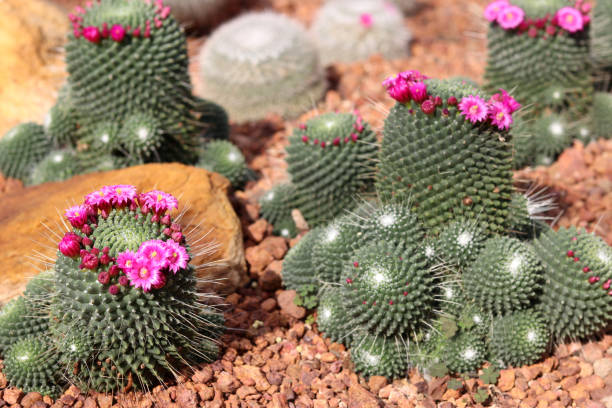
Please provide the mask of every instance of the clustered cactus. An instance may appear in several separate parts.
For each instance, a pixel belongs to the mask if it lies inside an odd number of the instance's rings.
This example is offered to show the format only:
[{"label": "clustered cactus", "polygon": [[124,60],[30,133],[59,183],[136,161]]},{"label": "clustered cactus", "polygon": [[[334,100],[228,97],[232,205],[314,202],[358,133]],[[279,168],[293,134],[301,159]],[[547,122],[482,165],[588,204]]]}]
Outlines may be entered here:
[{"label": "clustered cactus", "polygon": [[[396,102],[386,119],[375,172],[379,199],[358,201],[326,224],[321,221],[290,250],[283,265],[283,278],[287,287],[297,291],[304,306],[317,309],[318,328],[331,340],[344,343],[350,350],[355,369],[364,375],[402,376],[411,365],[433,374],[474,372],[487,360],[496,366],[529,364],[538,361],[554,342],[593,336],[612,322],[612,249],[593,234],[569,228],[555,231],[543,222],[553,203],[544,192],[531,189],[522,195],[512,187],[511,156],[512,140],[510,129],[520,104],[504,90],[491,96],[461,80],[430,80],[416,71],[406,71],[383,82]],[[291,150],[288,161],[292,169]]]},{"label": "clustered cactus", "polygon": [[203,152],[200,156],[197,166],[210,171],[216,172],[226,177],[230,182],[233,187],[238,188],[242,187],[251,174],[246,164],[245,157],[237,146],[226,140],[213,140],[206,144]]},{"label": "clustered cactus", "polygon": [[[23,124],[10,131],[0,142],[0,161],[4,175],[32,183],[63,179],[75,174],[154,161],[176,161],[193,164],[198,160],[198,153],[205,138],[227,138],[227,116],[222,108],[192,95],[189,75],[186,42],[183,32],[161,0],[101,0],[88,3],[86,8],[77,7],[75,12],[69,15],[73,27],[66,46],[67,83],[60,92],[56,104],[50,111],[43,126]],[[45,164],[31,173],[51,148],[70,151],[76,155],[69,162],[70,167],[52,165],[55,155],[51,154]]]},{"label": "clustered cactus", "polygon": [[321,57],[321,61],[325,65],[337,62],[350,62],[367,59],[371,55],[378,53],[389,59],[398,59],[408,55],[408,45],[411,35],[404,24],[402,12],[392,3],[384,0],[330,0],[319,10],[311,28],[311,32],[316,41]]},{"label": "clustered cactus", "polygon": [[200,69],[205,95],[213,101],[225,107],[228,111],[232,119],[238,122],[263,119],[267,114],[274,113],[289,117],[296,116],[312,107],[322,97],[326,84],[315,47],[305,30],[299,23],[279,14],[271,12],[246,13],[224,24],[216,30],[206,42],[200,52]]},{"label": "clustered cactus", "polygon": [[168,213],[178,207],[178,201],[170,194],[157,190],[139,194],[133,185],[115,185],[105,187],[86,196],[84,203],[66,209],[65,216],[72,229],[65,233],[58,245],[59,251],[52,271],[42,273],[31,280],[23,294],[0,310],[0,353],[4,356],[5,374],[10,384],[21,388],[26,392],[34,391],[53,396],[59,392],[67,381],[86,389],[108,392],[130,388],[147,389],[176,373],[178,368],[215,359],[217,352],[216,340],[223,330],[223,316],[212,306],[200,300],[214,298],[214,293],[201,297],[196,291],[195,267],[189,263],[194,249],[186,241],[180,226]]},{"label": "clustered cactus", "polygon": [[608,2],[598,2],[593,11],[591,4],[584,1],[553,0],[544,2],[535,0],[496,0],[489,4],[484,14],[490,25],[488,33],[488,57],[485,78],[485,89],[490,92],[499,88],[512,89],[516,99],[526,107],[513,131],[515,147],[513,168],[536,164],[550,164],[556,156],[576,139],[587,142],[598,137],[610,138],[609,129],[599,126],[596,119],[600,104],[606,102],[593,96],[597,90],[608,91],[609,83],[606,79],[610,72],[612,49],[609,41],[611,33],[609,23],[612,19],[612,12]]}]

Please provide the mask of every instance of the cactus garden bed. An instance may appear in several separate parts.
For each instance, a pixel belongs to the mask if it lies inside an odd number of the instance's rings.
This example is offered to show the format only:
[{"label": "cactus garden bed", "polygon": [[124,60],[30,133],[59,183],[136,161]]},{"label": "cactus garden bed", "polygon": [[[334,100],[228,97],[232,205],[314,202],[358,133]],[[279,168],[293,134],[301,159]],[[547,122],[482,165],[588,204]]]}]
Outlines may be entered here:
[{"label": "cactus garden bed", "polygon": [[[575,8],[520,25],[521,13],[535,13],[531,0],[421,0],[403,20],[405,28],[394,40],[412,38],[409,49],[384,48],[398,59],[375,55],[363,61],[335,63],[322,70],[305,31],[285,17],[314,26],[328,41],[325,58],[352,58],[387,33],[375,24],[386,18],[386,28],[403,23],[392,3],[374,13],[356,1],[326,12],[324,25],[315,18],[324,1],[273,0],[244,2],[243,8],[275,10],[286,17],[262,14],[240,18],[216,35],[193,29],[185,48],[162,0],[105,0],[74,13],[66,48],[69,79],[46,125],[26,124],[9,133],[0,157],[27,155],[0,168],[11,177],[0,176],[0,200],[37,189],[23,186],[56,179],[60,167],[70,175],[156,161],[179,161],[224,174],[233,188],[227,193],[241,224],[247,282],[230,295],[195,294],[202,273],[192,260],[210,250],[198,239],[194,243],[184,222],[180,191],[143,190],[122,183],[91,189],[86,197],[69,197],[62,235],[53,236],[55,275],[40,275],[0,316],[0,408],[223,407],[323,408],[394,407],[612,407],[612,144],[606,111],[590,110],[592,92],[586,90],[586,40],[579,32],[588,25],[590,8],[578,2]],[[553,58],[569,57],[570,82],[560,91],[542,85],[555,71],[550,61],[520,60],[517,68],[528,87],[516,89],[506,68],[514,58],[502,52],[487,59],[487,32],[507,49],[518,50],[541,37],[541,52]],[[368,28],[359,50],[332,44],[343,36],[328,21],[359,15],[357,32]],[[128,69],[138,82],[105,82],[87,67],[103,45],[110,79]],[[156,50],[147,64],[131,58],[151,38]],[[593,41],[597,65],[609,58],[604,40]],[[257,31],[257,25],[285,30],[282,38]],[[518,129],[525,150],[509,143],[511,129]],[[509,90],[478,87],[492,78]],[[233,269],[240,268],[242,252],[234,248]],[[54,0],[57,5],[75,7],[79,0]],[[173,81],[156,83],[159,72],[169,73]],[[588,140],[591,129],[608,139]],[[106,18],[126,19],[109,27]],[[118,102],[131,95],[125,111]],[[244,69],[245,76],[237,78],[233,70]]]}]

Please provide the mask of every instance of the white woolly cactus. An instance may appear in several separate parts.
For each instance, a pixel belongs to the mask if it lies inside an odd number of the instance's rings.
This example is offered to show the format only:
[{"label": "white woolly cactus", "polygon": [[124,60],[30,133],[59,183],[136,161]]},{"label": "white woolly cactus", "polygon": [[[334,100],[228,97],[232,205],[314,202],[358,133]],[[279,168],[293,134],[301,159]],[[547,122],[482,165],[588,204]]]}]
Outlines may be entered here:
[{"label": "white woolly cactus", "polygon": [[276,113],[289,117],[296,116],[308,109],[323,95],[326,85],[315,47],[300,24],[282,15],[271,12],[246,13],[224,24],[215,31],[202,48],[200,54],[200,67],[204,88],[203,93],[209,99],[223,106],[229,113],[230,119],[239,122],[261,119],[269,113]]},{"label": "white woolly cactus", "polygon": [[165,0],[165,4],[171,7],[171,14],[182,24],[189,28],[203,28],[211,25],[230,8],[232,4],[237,2],[234,0]]},{"label": "white woolly cactus", "polygon": [[350,62],[366,59],[373,54],[380,53],[386,58],[391,59],[401,58],[408,55],[408,45],[411,35],[403,22],[402,12],[391,2],[384,0],[332,0],[325,4],[319,11],[310,30],[319,48],[322,61],[325,65],[336,62]]}]

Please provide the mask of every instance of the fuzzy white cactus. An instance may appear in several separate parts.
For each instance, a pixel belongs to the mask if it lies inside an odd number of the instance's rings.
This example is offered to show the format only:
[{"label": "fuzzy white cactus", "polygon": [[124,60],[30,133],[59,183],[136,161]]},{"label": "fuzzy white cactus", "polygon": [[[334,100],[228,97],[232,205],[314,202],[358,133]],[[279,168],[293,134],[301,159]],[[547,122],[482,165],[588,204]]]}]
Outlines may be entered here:
[{"label": "fuzzy white cactus", "polygon": [[271,12],[258,12],[245,14],[224,24],[216,30],[201,49],[199,58],[203,87],[203,95],[221,105],[229,112],[230,120],[240,122],[260,119],[273,112],[289,117],[298,115],[311,107],[323,95],[326,85],[315,46],[309,38],[304,28],[297,22],[282,15]]},{"label": "fuzzy white cactus", "polygon": [[393,2],[382,0],[333,0],[326,3],[319,11],[311,28],[311,32],[319,48],[322,61],[325,65],[336,62],[351,62],[365,59],[374,54],[379,53],[390,60],[408,56],[408,43],[412,35],[404,24],[402,13]]}]

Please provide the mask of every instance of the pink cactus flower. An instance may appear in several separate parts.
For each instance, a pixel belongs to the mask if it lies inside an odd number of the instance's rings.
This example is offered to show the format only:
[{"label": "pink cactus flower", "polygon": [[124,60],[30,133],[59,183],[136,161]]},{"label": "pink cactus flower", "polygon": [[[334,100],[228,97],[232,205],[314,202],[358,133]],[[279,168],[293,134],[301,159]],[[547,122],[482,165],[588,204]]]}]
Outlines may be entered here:
[{"label": "pink cactus flower", "polygon": [[159,285],[161,281],[161,273],[159,269],[143,258],[137,258],[132,268],[127,272],[127,276],[130,281],[131,286],[142,289],[145,292],[149,292],[154,285]]},{"label": "pink cactus flower", "polygon": [[427,87],[425,83],[421,82],[416,82],[411,84],[410,83],[409,89],[410,87],[410,94],[412,98],[415,102],[420,103],[424,101],[427,97]]},{"label": "pink cactus flower", "polygon": [[74,228],[81,228],[87,222],[88,214],[89,216],[90,207],[86,205],[76,205],[67,209],[64,214],[70,223]]},{"label": "pink cactus flower", "polygon": [[96,255],[92,253],[87,252],[83,254],[80,267],[88,269],[93,270],[97,268],[99,264],[99,260],[97,256]]},{"label": "pink cactus flower", "polygon": [[494,1],[489,4],[486,8],[484,12],[484,17],[490,22],[494,22],[502,11],[509,6],[508,0],[497,0],[499,1]]},{"label": "pink cactus flower", "polygon": [[101,34],[99,29],[95,26],[89,26],[84,28],[82,34],[84,38],[93,43],[99,43],[101,39]]},{"label": "pink cactus flower", "polygon": [[373,24],[373,19],[370,13],[362,13],[360,17],[360,24],[364,27],[366,28],[370,28]]},{"label": "pink cactus flower", "polygon": [[117,265],[126,273],[133,269],[137,258],[136,254],[132,251],[126,250],[126,251],[119,253],[117,257]]},{"label": "pink cactus flower", "polygon": [[516,28],[523,22],[525,15],[524,11],[520,7],[512,5],[509,5],[502,10],[498,15],[496,20],[500,25],[503,28],[507,30]]},{"label": "pink cactus flower", "polygon": [[93,208],[95,213],[95,209],[109,209],[111,205],[112,200],[112,196],[110,192],[107,187],[103,187],[103,188],[99,190],[89,194],[85,198],[85,203]]},{"label": "pink cactus flower", "polygon": [[152,190],[152,191],[139,195],[139,202],[146,210],[150,210],[157,214],[161,214],[168,210],[174,209],[178,208],[178,200],[172,195],[159,190]]},{"label": "pink cactus flower", "polygon": [[488,113],[488,108],[486,103],[481,97],[471,95],[462,99],[458,106],[462,113],[470,122],[475,123],[484,121],[487,117]]},{"label": "pink cactus flower", "polygon": [[111,27],[110,31],[110,35],[113,40],[117,42],[121,42],[124,38],[126,34],[126,30],[123,26],[119,24],[116,24]]},{"label": "pink cactus flower", "polygon": [[166,19],[170,14],[171,10],[170,6],[167,6],[163,8],[160,14],[160,16],[162,19]]},{"label": "pink cactus flower", "polygon": [[135,200],[137,196],[137,192],[135,187],[131,185],[115,185],[106,187],[111,198],[111,203],[120,207],[131,204]]},{"label": "pink cactus flower", "polygon": [[144,258],[157,268],[162,269],[168,266],[169,261],[168,259],[169,255],[166,243],[160,240],[150,240],[144,242],[141,244],[137,253],[137,257],[141,257]]},{"label": "pink cactus flower", "polygon": [[490,107],[489,111],[489,115],[491,119],[493,125],[497,126],[501,130],[508,130],[513,122],[512,116],[507,107],[503,103],[499,102],[494,102]]},{"label": "pink cactus flower", "polygon": [[412,82],[416,82],[421,81],[425,79],[427,79],[427,77],[423,75],[417,70],[409,70],[407,71],[399,72],[398,77],[404,79],[405,81]]},{"label": "pink cactus flower", "polygon": [[168,256],[168,269],[175,274],[179,271],[178,270],[186,268],[189,261],[189,256],[187,252],[184,247],[172,240],[170,240],[165,242],[167,250]]},{"label": "pink cactus flower", "polygon": [[398,102],[403,103],[409,102],[411,97],[410,94],[410,88],[407,82],[398,76],[394,77],[392,76],[383,81],[383,86],[385,86],[389,95]]},{"label": "pink cactus flower", "polygon": [[501,102],[505,106],[507,110],[510,114],[514,113],[522,107],[522,105],[516,101],[513,97],[509,95],[507,91],[501,88],[499,88],[501,93],[493,95],[489,101],[489,103]]},{"label": "pink cactus flower", "polygon": [[61,253],[65,256],[73,258],[80,255],[80,251],[81,249],[78,235],[74,233],[70,232],[65,234],[61,241],[59,242],[58,247]]},{"label": "pink cactus flower", "polygon": [[584,27],[584,21],[582,13],[576,9],[572,7],[563,7],[557,12],[556,17],[557,22],[560,27],[572,33],[582,30]]}]

